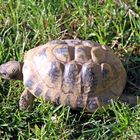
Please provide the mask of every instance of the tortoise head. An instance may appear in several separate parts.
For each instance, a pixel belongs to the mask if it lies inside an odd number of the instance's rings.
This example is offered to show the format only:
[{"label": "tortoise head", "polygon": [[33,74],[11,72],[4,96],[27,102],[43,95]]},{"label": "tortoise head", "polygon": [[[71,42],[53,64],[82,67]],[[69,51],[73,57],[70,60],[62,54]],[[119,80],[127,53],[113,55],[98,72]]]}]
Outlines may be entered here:
[{"label": "tortoise head", "polygon": [[22,80],[23,79],[22,68],[23,64],[17,61],[10,61],[4,64],[0,65],[0,77],[4,78],[2,79],[6,79],[11,80],[9,79],[18,80]]}]

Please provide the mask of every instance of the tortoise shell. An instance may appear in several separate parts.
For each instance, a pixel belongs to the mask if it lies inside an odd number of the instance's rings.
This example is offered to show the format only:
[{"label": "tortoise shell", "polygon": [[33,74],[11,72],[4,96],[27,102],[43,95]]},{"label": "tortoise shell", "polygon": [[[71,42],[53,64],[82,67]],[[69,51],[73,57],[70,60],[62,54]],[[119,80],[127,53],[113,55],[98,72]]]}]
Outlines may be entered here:
[{"label": "tortoise shell", "polygon": [[84,109],[87,111],[91,112],[95,111],[98,107],[104,106],[110,103],[111,99],[115,100],[121,95],[126,83],[126,72],[121,62],[117,56],[113,53],[109,47],[102,46],[98,44],[95,44],[90,41],[74,40],[55,40],[47,43],[47,44],[34,48],[30,50],[26,53],[24,58],[23,75],[24,84],[32,94],[36,97],[42,97],[47,101],[53,102],[58,105],[60,104],[64,105],[69,106],[74,109]]}]

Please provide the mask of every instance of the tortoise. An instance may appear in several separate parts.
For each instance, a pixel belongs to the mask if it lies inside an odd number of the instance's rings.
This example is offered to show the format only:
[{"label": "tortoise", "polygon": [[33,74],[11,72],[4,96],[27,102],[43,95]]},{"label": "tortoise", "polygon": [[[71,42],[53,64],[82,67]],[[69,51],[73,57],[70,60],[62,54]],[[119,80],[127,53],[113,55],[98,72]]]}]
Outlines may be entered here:
[{"label": "tortoise", "polygon": [[88,40],[67,39],[65,40],[57,40],[49,41],[47,44],[36,47],[26,52],[24,56],[24,63],[16,61],[10,61],[4,64],[0,65],[0,76],[5,79],[23,80],[24,86],[25,84],[25,89],[22,94],[20,98],[19,105],[20,109],[32,108],[33,102],[36,97],[40,97],[47,101],[48,101],[57,105],[61,104],[77,110],[81,109],[89,112],[93,112],[97,109],[107,105],[111,103],[111,100],[117,100],[121,96],[122,100],[130,103],[134,103],[134,99],[124,94],[122,96],[122,93],[125,87],[127,75],[124,67],[120,60],[113,52],[109,47],[94,43]]}]

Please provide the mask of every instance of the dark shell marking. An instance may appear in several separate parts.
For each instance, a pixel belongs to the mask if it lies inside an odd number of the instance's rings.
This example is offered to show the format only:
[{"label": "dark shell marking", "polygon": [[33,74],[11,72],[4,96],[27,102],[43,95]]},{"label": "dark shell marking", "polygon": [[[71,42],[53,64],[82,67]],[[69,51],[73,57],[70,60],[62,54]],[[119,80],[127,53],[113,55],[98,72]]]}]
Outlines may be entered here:
[{"label": "dark shell marking", "polygon": [[82,81],[85,86],[93,85],[97,85],[98,81],[95,71],[95,69],[92,65],[92,63],[85,63],[82,68]]},{"label": "dark shell marking", "polygon": [[69,53],[68,46],[60,48],[57,48],[53,51],[58,54],[67,55]]},{"label": "dark shell marking", "polygon": [[87,61],[86,53],[84,48],[75,48],[75,60],[77,61],[81,61],[82,62]]},{"label": "dark shell marking", "polygon": [[77,99],[76,104],[77,102],[76,107],[78,109],[80,109],[84,108],[83,98],[82,94],[81,96],[78,96]]},{"label": "dark shell marking", "polygon": [[79,72],[78,69],[78,65],[77,67],[76,63],[70,63],[65,65],[64,76],[64,82],[68,83],[75,84],[76,80],[76,77]]},{"label": "dark shell marking", "polygon": [[70,61],[71,58],[70,57],[69,49],[68,45],[59,45],[61,46],[56,46],[53,50],[54,55],[56,58],[56,59],[60,60],[58,61],[66,62]]},{"label": "dark shell marking", "polygon": [[58,94],[55,98],[55,101],[56,105],[60,105],[60,96]]},{"label": "dark shell marking", "polygon": [[65,100],[65,105],[67,106],[71,106],[70,97],[70,95],[68,95]]},{"label": "dark shell marking", "polygon": [[25,86],[29,88],[29,90],[32,90],[33,89],[33,85],[34,83],[32,79],[28,79],[25,83]]},{"label": "dark shell marking", "polygon": [[69,46],[73,47],[82,43],[82,41],[80,40],[65,40],[65,41],[68,45]]},{"label": "dark shell marking", "polygon": [[45,101],[51,101],[51,98],[50,93],[51,95],[50,91],[51,90],[47,90],[45,94]]},{"label": "dark shell marking", "polygon": [[41,95],[42,91],[42,87],[39,85],[37,85],[36,89],[35,87],[34,95],[38,97]]},{"label": "dark shell marking", "polygon": [[59,75],[59,71],[58,62],[51,62],[51,66],[49,70],[48,74],[51,78],[52,82],[56,81],[59,76],[58,73]]},{"label": "dark shell marking", "polygon": [[62,89],[65,94],[70,93],[76,93],[76,94],[81,92],[81,84],[80,80],[81,80],[80,74],[81,66],[74,61],[71,61],[71,62],[65,65],[65,67],[63,75],[63,82]]}]

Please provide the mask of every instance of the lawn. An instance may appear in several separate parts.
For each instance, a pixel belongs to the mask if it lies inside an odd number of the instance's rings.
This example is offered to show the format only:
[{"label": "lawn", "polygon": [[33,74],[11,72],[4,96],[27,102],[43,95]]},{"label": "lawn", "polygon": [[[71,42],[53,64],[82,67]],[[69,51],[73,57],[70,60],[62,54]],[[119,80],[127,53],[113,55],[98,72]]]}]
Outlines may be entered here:
[{"label": "lawn", "polygon": [[[56,39],[77,38],[97,42],[103,45],[108,45],[121,59],[126,69],[128,75],[126,88],[123,92],[136,95],[140,95],[140,4],[135,0],[124,1],[118,0],[115,1],[111,0],[98,0],[100,1],[92,0],[74,0],[70,1],[66,0],[26,0],[22,1],[18,0],[0,0],[0,64],[1,64],[9,60],[16,60],[23,61],[24,52],[40,44],[43,44],[50,40]],[[23,83],[20,81],[9,81],[0,79],[0,140],[48,140],[117,140],[140,140],[140,103],[132,108],[125,104],[117,102],[112,103],[108,109],[104,109],[104,111],[97,111],[92,114],[82,112],[72,111],[69,107],[57,106],[44,102],[40,99],[36,99],[33,107],[33,111],[29,112],[28,110],[22,111],[19,110],[18,103],[20,96],[24,89]]]}]

